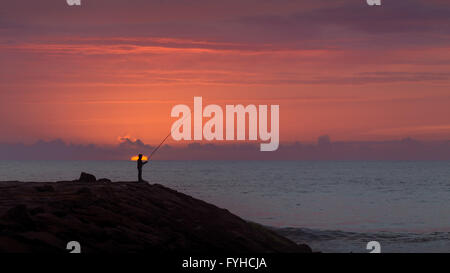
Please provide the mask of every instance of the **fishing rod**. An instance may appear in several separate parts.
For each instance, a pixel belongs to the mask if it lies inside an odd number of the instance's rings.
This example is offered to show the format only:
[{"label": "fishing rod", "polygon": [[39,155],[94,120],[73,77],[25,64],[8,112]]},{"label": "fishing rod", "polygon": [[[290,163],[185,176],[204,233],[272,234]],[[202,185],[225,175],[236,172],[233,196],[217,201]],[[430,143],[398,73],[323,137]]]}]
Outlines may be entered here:
[{"label": "fishing rod", "polygon": [[152,157],[155,152],[156,154],[156,152],[162,145],[173,132],[178,129],[182,125],[184,120],[185,120],[187,116],[183,118],[178,126],[171,131],[162,141],[152,152],[149,157],[148,161],[152,160]]}]

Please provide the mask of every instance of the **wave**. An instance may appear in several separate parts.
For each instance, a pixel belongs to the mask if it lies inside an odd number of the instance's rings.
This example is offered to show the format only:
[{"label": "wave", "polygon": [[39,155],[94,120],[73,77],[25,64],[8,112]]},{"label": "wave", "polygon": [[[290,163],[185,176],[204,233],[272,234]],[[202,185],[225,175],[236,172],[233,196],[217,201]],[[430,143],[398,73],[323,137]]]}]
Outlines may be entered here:
[{"label": "wave", "polygon": [[383,231],[377,232],[357,232],[333,230],[320,230],[305,228],[272,228],[271,229],[297,243],[305,243],[311,246],[315,251],[326,252],[369,252],[366,248],[367,243],[371,241],[378,241],[382,246],[382,252],[450,252],[450,232],[437,232],[423,233],[401,232],[387,232]]}]

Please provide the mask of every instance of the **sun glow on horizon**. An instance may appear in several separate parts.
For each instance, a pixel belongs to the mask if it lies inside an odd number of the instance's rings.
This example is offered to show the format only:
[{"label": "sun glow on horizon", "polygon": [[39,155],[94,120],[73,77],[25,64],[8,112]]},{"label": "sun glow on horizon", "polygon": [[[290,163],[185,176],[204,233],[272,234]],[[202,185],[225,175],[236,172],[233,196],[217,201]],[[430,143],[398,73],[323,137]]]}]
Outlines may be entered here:
[{"label": "sun glow on horizon", "polygon": [[[139,158],[139,156],[133,156],[132,158],[131,156],[131,161],[137,161]],[[143,156],[142,159],[142,160],[147,161],[148,159],[148,157],[147,156]]]}]

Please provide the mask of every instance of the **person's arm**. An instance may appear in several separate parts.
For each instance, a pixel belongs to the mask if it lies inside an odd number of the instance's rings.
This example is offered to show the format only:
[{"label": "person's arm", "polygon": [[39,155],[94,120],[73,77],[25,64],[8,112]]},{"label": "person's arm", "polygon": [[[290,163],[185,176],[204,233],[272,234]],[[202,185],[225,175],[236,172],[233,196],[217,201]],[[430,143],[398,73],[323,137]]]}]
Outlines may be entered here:
[{"label": "person's arm", "polygon": [[148,162],[149,161],[145,161],[144,163],[143,161],[143,165],[147,164]]}]

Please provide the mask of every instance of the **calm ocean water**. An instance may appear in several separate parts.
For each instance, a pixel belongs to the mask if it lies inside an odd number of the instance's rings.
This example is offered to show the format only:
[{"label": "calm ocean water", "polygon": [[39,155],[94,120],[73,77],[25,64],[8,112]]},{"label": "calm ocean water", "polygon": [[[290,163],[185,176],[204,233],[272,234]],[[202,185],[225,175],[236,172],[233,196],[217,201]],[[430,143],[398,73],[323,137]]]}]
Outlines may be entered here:
[{"label": "calm ocean water", "polygon": [[[155,161],[146,166],[143,177],[151,183],[159,183],[227,209],[243,218],[276,228],[279,232],[296,241],[308,243],[316,250],[326,252],[367,252],[366,243],[373,240],[381,242],[382,252],[450,252],[450,161]],[[99,178],[105,177],[117,181],[132,181],[137,177],[135,162],[120,161],[0,161],[0,181],[16,180],[25,181],[55,181],[76,179],[82,170],[94,174]]]}]

